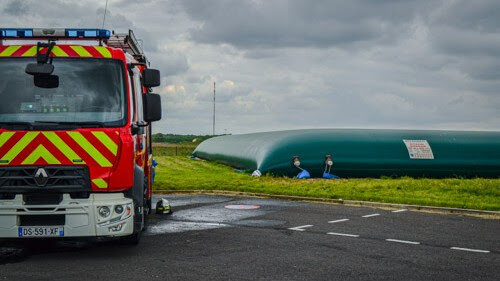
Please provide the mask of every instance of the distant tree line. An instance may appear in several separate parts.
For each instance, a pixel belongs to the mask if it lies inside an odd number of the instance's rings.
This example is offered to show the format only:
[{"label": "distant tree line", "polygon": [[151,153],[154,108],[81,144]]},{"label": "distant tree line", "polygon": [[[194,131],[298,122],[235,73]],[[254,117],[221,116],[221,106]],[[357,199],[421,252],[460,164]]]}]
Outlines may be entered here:
[{"label": "distant tree line", "polygon": [[215,136],[209,135],[184,135],[168,134],[156,133],[158,134],[153,134],[152,138],[153,142],[160,143],[177,143],[175,144],[182,143],[199,143],[207,139],[214,137]]}]

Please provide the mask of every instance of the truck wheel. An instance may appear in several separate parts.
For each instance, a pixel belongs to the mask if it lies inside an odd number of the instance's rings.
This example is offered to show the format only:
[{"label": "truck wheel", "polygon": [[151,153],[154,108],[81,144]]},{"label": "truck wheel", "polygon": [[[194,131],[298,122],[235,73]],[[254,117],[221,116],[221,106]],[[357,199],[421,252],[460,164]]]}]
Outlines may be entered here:
[{"label": "truck wheel", "polygon": [[147,199],[147,191],[148,179],[146,176],[144,179],[144,214],[146,215],[150,215],[152,212],[152,197],[151,199]]},{"label": "truck wheel", "polygon": [[[139,243],[142,232],[145,228],[145,220],[148,209],[146,199],[147,186],[144,185],[146,181],[142,168],[136,165],[134,169],[134,186],[126,193],[126,197],[133,199],[134,205],[134,218],[133,216],[134,228],[133,232],[131,235],[119,238],[119,243],[123,244],[134,245]],[[142,181],[140,180],[142,177]]]},{"label": "truck wheel", "polygon": [[123,237],[120,240],[121,244],[126,245],[137,245],[139,244],[142,232],[143,231],[138,231],[140,232],[134,233],[131,235]]},{"label": "truck wheel", "polygon": [[[146,224],[146,219],[145,210],[143,207],[143,212],[144,213],[140,214],[141,218],[141,225],[143,226],[142,229],[135,229],[135,226],[134,229],[134,233],[128,236],[122,237],[120,240],[121,244],[128,245],[135,245],[139,244],[142,233],[146,228],[145,226]],[[139,216],[139,214],[135,214],[134,216]],[[133,221],[136,221],[135,217]]]},{"label": "truck wheel", "polygon": [[152,209],[153,211],[152,204],[152,199],[148,200],[147,201],[148,208],[149,210],[148,215],[152,214]]}]

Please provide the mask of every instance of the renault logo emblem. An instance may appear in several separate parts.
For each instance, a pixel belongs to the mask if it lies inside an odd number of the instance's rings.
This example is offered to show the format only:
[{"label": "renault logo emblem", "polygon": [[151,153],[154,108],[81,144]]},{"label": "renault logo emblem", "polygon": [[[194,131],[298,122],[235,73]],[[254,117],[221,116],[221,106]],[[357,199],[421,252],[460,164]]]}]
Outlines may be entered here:
[{"label": "renault logo emblem", "polygon": [[43,168],[38,168],[38,169],[35,174],[34,179],[36,183],[39,187],[42,187],[46,185],[48,180],[48,175],[45,169]]}]

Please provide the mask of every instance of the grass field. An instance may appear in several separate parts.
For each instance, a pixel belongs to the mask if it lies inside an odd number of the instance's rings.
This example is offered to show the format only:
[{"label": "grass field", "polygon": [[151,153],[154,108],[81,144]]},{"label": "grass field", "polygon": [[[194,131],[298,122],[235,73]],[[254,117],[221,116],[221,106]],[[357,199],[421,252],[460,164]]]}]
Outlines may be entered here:
[{"label": "grass field", "polygon": [[181,143],[177,144],[171,143],[153,143],[153,152],[155,156],[185,156],[189,155],[193,152],[197,145],[198,144],[188,143]]},{"label": "grass field", "polygon": [[363,179],[331,180],[317,179],[301,180],[289,178],[265,176],[258,178],[254,178],[245,173],[240,173],[229,167],[223,165],[210,162],[191,159],[185,156],[157,156],[170,154],[166,152],[159,152],[165,148],[158,148],[155,159],[159,162],[154,189],[159,190],[215,190],[238,191],[271,194],[301,196],[323,198],[338,198],[354,200],[450,207],[500,211],[500,179],[415,179],[409,178],[387,179]]}]

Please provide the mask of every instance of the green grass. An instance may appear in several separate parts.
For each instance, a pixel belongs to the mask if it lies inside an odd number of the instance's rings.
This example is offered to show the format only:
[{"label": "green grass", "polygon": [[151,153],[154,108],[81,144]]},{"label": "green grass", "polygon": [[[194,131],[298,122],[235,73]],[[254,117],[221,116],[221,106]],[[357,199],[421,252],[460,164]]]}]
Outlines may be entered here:
[{"label": "green grass", "polygon": [[418,179],[408,178],[386,179],[362,179],[332,180],[316,179],[302,180],[291,178],[265,176],[258,178],[254,178],[245,173],[239,173],[227,166],[211,162],[194,160],[184,156],[155,156],[159,163],[154,188],[158,190],[221,190],[310,197],[323,198],[338,198],[354,200],[450,207],[499,211],[500,207],[500,179]]},{"label": "green grass", "polygon": [[196,144],[188,143],[180,143],[176,144],[168,143],[153,143],[153,152],[155,156],[186,156],[191,155],[192,151],[193,152],[197,145]]}]

